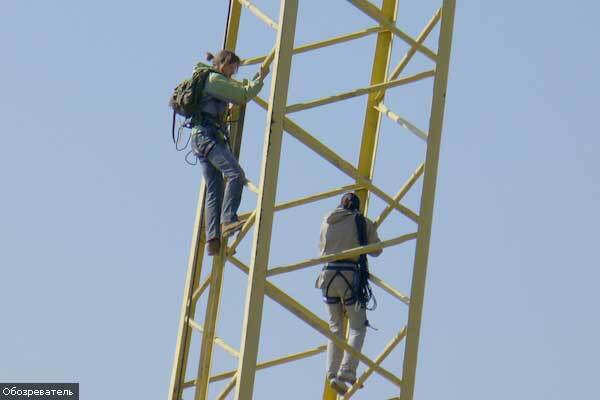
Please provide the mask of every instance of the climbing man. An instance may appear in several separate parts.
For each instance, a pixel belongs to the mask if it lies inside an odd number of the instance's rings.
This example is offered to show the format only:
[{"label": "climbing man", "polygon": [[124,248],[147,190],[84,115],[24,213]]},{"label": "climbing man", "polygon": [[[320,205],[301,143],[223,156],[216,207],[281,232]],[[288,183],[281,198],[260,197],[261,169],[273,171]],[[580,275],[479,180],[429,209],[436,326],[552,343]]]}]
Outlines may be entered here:
[{"label": "climbing man", "polygon": [[[317,280],[316,287],[320,288],[329,314],[329,324],[331,332],[341,340],[345,340],[343,333],[344,314],[348,317],[350,330],[348,344],[359,353],[362,348],[368,324],[366,313],[369,301],[373,300],[368,281],[368,268],[365,255],[326,263]],[[363,245],[380,242],[374,223],[360,213],[360,200],[355,193],[345,193],[341,199],[340,205],[323,219],[320,235],[320,252],[322,256],[337,253]],[[331,387],[340,394],[346,393],[347,389],[346,383],[353,385],[356,381],[357,359],[329,341],[327,349],[327,378]],[[382,252],[381,248],[368,254],[377,258]]]},{"label": "climbing man", "polygon": [[253,80],[240,83],[230,78],[238,71],[240,59],[233,51],[223,50],[215,56],[207,52],[207,60],[212,62],[212,66],[200,62],[196,66],[194,72],[203,69],[210,69],[204,84],[200,101],[200,111],[197,117],[192,118],[192,148],[200,163],[206,183],[206,198],[205,202],[207,233],[207,250],[209,255],[219,254],[221,246],[221,237],[226,237],[241,229],[243,222],[238,219],[237,212],[240,204],[243,187],[246,183],[245,173],[229,148],[228,138],[227,115],[230,103],[245,104],[257,95],[263,86],[263,80],[268,73],[268,67],[263,67]]}]

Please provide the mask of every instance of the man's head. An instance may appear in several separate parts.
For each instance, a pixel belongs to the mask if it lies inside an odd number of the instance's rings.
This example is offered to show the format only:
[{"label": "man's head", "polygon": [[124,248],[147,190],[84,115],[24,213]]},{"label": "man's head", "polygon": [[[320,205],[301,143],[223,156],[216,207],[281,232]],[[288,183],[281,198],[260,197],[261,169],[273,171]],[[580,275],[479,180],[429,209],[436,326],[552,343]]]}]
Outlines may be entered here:
[{"label": "man's head", "polygon": [[360,200],[358,196],[354,193],[353,192],[349,192],[349,193],[344,194],[341,199],[340,206],[345,209],[351,211],[359,211],[360,209]]}]

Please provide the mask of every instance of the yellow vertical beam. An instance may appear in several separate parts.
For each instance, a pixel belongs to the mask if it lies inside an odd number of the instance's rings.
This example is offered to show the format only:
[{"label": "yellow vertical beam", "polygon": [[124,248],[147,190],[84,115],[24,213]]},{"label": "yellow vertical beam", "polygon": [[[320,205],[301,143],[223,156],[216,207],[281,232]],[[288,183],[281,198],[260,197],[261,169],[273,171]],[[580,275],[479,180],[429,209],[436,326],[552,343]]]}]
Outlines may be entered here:
[{"label": "yellow vertical beam", "polygon": [[[358,171],[361,176],[366,177],[371,180],[373,176],[381,116],[381,114],[375,109],[377,92],[371,92],[368,97],[363,128],[362,138],[359,156]],[[388,31],[378,32],[374,59],[370,81],[370,85],[373,85],[385,82],[391,53],[393,34]],[[391,21],[395,19],[397,7],[397,0],[384,0],[382,6],[382,11]],[[362,212],[366,212],[368,207],[368,192],[365,188],[357,191],[357,193],[361,201]],[[336,400],[337,394],[326,382],[323,395],[323,400]],[[347,333],[347,323],[344,323],[345,333]]]},{"label": "yellow vertical beam", "polygon": [[411,304],[409,308],[406,343],[402,377],[403,385],[400,396],[401,400],[413,400],[416,366],[423,302],[431,230],[440,147],[450,55],[455,5],[455,0],[443,0],[442,17],[438,47],[438,62],[434,84],[427,150],[424,171],[423,185],[420,209],[420,219],[415,254],[411,292]]},{"label": "yellow vertical beam", "polygon": [[[379,99],[378,92],[373,92],[369,94],[366,108],[358,166],[358,170],[361,175],[371,180],[373,176],[378,142],[381,119],[381,114],[374,108],[383,98]],[[393,34],[389,31],[385,31],[378,34],[371,77],[370,85],[380,84],[386,81],[386,77],[389,66],[392,48]],[[398,6],[398,0],[384,0],[381,11],[385,17],[392,21],[396,19],[396,15]],[[364,212],[368,210],[368,191],[362,190],[357,192],[361,200],[361,204]]]},{"label": "yellow vertical beam", "polygon": [[[172,371],[169,392],[169,400],[178,400],[182,398],[192,336],[192,329],[188,322],[195,314],[197,302],[193,295],[198,287],[202,268],[205,246],[204,205],[206,185],[203,181],[200,186],[197,210],[186,278],[176,345],[174,363]],[[234,50],[237,42],[241,10],[241,4],[231,0],[223,47],[230,50]]]},{"label": "yellow vertical beam", "polygon": [[[224,257],[220,256],[214,256],[213,261],[209,293],[205,314],[205,318],[202,336],[200,358],[197,373],[196,383],[195,400],[207,400],[210,373],[212,361],[213,349],[214,345],[221,298],[224,263]],[[221,253],[225,250],[225,246],[223,246]]]},{"label": "yellow vertical beam", "polygon": [[241,12],[241,4],[235,1],[230,1],[229,11],[228,18],[225,35],[224,44],[223,48],[231,51],[235,51],[237,43],[240,22]]},{"label": "yellow vertical beam", "polygon": [[[239,156],[242,139],[242,135],[245,116],[246,105],[234,105],[231,109],[230,118],[231,116],[230,131],[230,140],[232,151],[237,159]],[[224,49],[235,51],[237,43],[242,7],[241,3],[237,1],[230,1],[230,6],[225,38]]]},{"label": "yellow vertical beam", "polygon": [[277,35],[272,82],[267,117],[267,125],[265,133],[264,149],[256,217],[257,221],[254,235],[249,284],[246,296],[243,329],[241,341],[240,356],[235,396],[235,400],[251,400],[252,398],[257,359],[268,262],[273,219],[283,131],[283,123],[287,97],[298,5],[298,0],[282,0],[278,24],[280,28]]},{"label": "yellow vertical beam", "polygon": [[[206,307],[204,327],[202,338],[199,364],[196,381],[195,400],[203,400],[207,398],[214,345],[215,341],[217,324],[219,316],[225,260],[224,253],[227,247],[227,241],[223,239],[221,254],[213,259],[208,299]],[[230,4],[223,48],[228,50],[235,51],[238,36],[241,13],[241,4],[236,1],[230,1]],[[245,111],[245,107],[235,107],[231,110],[234,123],[230,125],[232,151],[235,157],[239,157]]]},{"label": "yellow vertical beam", "polygon": [[189,323],[190,318],[195,314],[196,302],[192,300],[193,294],[199,283],[201,273],[205,243],[204,216],[204,211],[205,183],[201,183],[191,248],[182,303],[174,363],[172,371],[169,392],[169,400],[180,400],[182,395],[192,334],[192,329]]}]

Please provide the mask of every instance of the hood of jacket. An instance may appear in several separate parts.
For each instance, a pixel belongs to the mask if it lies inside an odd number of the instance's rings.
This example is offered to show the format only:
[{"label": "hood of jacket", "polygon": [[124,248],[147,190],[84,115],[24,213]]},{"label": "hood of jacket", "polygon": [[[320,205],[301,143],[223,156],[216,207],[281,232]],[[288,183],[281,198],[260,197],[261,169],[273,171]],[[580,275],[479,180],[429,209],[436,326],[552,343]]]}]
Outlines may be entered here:
[{"label": "hood of jacket", "polygon": [[334,210],[327,216],[326,220],[328,224],[335,224],[348,217],[350,217],[354,215],[354,213],[341,207],[339,207]]}]

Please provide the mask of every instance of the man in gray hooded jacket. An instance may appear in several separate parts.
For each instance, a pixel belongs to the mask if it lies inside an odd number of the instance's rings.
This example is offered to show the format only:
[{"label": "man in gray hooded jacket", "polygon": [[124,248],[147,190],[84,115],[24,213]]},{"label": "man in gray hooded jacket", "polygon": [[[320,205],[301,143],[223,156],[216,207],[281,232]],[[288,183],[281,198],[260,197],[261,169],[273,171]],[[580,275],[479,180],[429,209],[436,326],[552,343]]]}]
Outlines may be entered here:
[{"label": "man in gray hooded jacket", "polygon": [[[329,325],[332,333],[343,340],[343,334],[344,312],[348,318],[350,327],[349,338],[349,345],[360,352],[364,341],[367,326],[366,309],[359,304],[353,296],[353,283],[355,271],[358,266],[359,257],[327,263],[316,281],[316,287],[321,289],[329,315]],[[320,240],[320,252],[322,256],[336,253],[360,246],[358,232],[355,217],[359,210],[359,198],[353,193],[347,193],[342,198],[340,205],[334,210],[325,216],[321,227]],[[329,341],[327,352],[327,377],[331,386],[339,393],[343,394],[347,391],[346,383],[353,384],[356,380],[356,371],[358,364],[358,360]],[[369,244],[380,242],[374,223],[365,216],[366,237]],[[382,253],[382,248],[368,254],[377,257]]]}]

